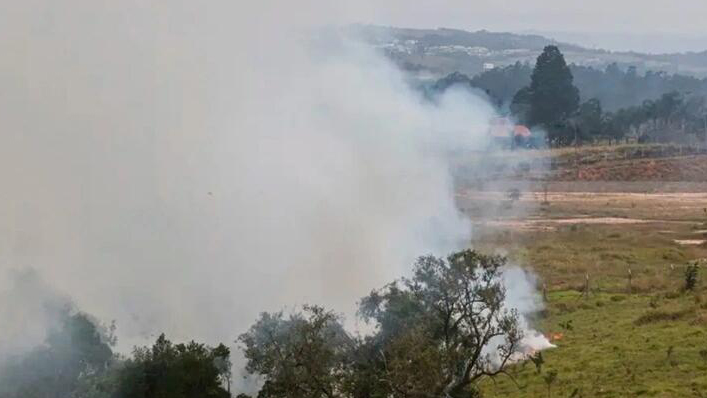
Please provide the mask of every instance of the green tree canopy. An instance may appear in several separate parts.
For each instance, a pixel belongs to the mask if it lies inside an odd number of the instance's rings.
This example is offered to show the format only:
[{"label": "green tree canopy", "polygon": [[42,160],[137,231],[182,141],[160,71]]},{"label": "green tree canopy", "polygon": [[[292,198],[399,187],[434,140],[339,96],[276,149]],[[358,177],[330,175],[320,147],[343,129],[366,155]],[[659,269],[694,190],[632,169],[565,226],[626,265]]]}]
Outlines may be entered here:
[{"label": "green tree canopy", "polygon": [[301,397],[306,398],[332,398],[338,396],[343,386],[347,371],[347,355],[351,340],[344,331],[339,319],[336,315],[317,306],[304,306],[304,313],[297,313],[285,318],[281,312],[273,314],[264,313],[248,332],[239,337],[239,342],[242,344],[247,362],[246,371],[266,377],[259,396],[277,398]]},{"label": "green tree canopy", "polygon": [[560,50],[555,46],[547,46],[538,58],[531,77],[530,90],[530,104],[529,121],[530,125],[542,125],[548,128],[572,115],[577,109],[579,105],[579,91],[573,84],[573,76]]},{"label": "green tree canopy", "polygon": [[412,277],[396,281],[362,299],[359,312],[362,318],[375,324],[375,332],[365,337],[353,338],[345,333],[337,316],[318,307],[305,307],[304,312],[285,317],[280,313],[262,315],[248,332],[240,337],[247,361],[247,370],[263,377],[265,382],[258,397],[267,398],[301,397],[306,398],[421,398],[433,397],[470,398],[477,395],[476,383],[483,378],[503,373],[508,362],[518,350],[522,334],[517,313],[504,307],[505,290],[500,277],[504,259],[467,250],[442,258],[430,256],[422,257],[416,262]]},{"label": "green tree canopy", "polygon": [[49,331],[45,343],[25,354],[16,356],[0,365],[0,398],[26,398],[107,397],[104,386],[94,383],[104,376],[114,358],[111,348],[113,341],[110,333],[105,333],[84,313],[71,314],[67,309],[61,316],[62,320],[58,328]]},{"label": "green tree canopy", "polygon": [[364,319],[375,321],[378,327],[378,335],[386,360],[385,367],[380,371],[390,383],[395,397],[422,397],[426,396],[463,397],[474,396],[476,380],[503,372],[508,361],[517,352],[522,335],[518,322],[518,316],[515,310],[504,308],[505,289],[500,278],[501,269],[506,260],[498,256],[487,256],[471,250],[451,254],[445,259],[432,256],[421,257],[415,265],[412,277],[403,279],[371,294],[362,300],[360,312]]},{"label": "green tree canopy", "polygon": [[590,140],[603,134],[603,116],[601,103],[596,99],[590,99],[580,105],[577,116],[578,139],[581,141]]},{"label": "green tree canopy", "polygon": [[222,366],[229,363],[230,350],[223,345],[212,348],[201,343],[191,342],[187,344],[174,344],[161,334],[152,347],[136,348],[132,358],[127,360],[118,370],[117,379],[118,388],[115,397],[124,398],[226,398],[231,395],[223,388],[230,376],[230,366]]}]

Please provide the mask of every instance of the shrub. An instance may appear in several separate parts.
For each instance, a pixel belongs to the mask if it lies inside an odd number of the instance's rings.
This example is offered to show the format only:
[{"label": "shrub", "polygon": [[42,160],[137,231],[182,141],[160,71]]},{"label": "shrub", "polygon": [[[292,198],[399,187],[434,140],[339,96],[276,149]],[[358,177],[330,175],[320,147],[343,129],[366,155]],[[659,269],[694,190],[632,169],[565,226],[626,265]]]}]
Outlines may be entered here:
[{"label": "shrub", "polygon": [[674,321],[679,320],[690,314],[692,311],[688,309],[684,310],[674,311],[669,311],[655,310],[649,311],[636,319],[635,324],[638,326],[664,321]]},{"label": "shrub", "polygon": [[685,279],[685,289],[689,291],[694,290],[697,284],[699,275],[699,267],[697,263],[692,263],[687,265],[684,275]]}]

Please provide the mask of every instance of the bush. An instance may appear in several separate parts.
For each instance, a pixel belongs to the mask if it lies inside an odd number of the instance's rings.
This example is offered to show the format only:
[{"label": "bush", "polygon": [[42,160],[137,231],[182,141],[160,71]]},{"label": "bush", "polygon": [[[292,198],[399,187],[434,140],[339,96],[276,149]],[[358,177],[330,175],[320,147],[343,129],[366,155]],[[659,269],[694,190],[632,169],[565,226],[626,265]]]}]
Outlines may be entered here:
[{"label": "bush", "polygon": [[501,256],[487,256],[471,250],[451,254],[446,259],[429,256],[418,258],[410,278],[403,278],[372,292],[359,302],[359,316],[365,321],[375,323],[375,333],[364,338],[349,335],[342,326],[338,315],[318,307],[305,306],[303,311],[284,316],[281,312],[273,314],[265,313],[239,340],[244,350],[247,371],[260,377],[263,382],[259,397],[278,398],[306,397],[310,398],[345,397],[479,397],[477,382],[502,373],[506,365],[513,363],[523,337],[518,312],[503,306],[506,292],[501,273],[507,261]]},{"label": "bush", "polygon": [[685,277],[685,290],[691,291],[694,290],[697,284],[699,275],[699,267],[697,263],[693,263],[686,266],[684,277]]},{"label": "bush", "polygon": [[151,398],[158,397],[181,398],[193,397],[208,398],[226,398],[231,396],[222,386],[230,382],[230,350],[222,344],[214,348],[193,341],[187,344],[174,344],[161,334],[152,347],[136,348],[132,358],[128,359],[120,368],[117,376],[119,381],[118,392],[113,396],[136,398]]},{"label": "bush", "polygon": [[672,311],[668,311],[654,310],[648,312],[636,319],[635,324],[638,326],[665,321],[674,321],[679,320],[689,315],[692,311],[688,309],[686,310]]},{"label": "bush", "polygon": [[0,397],[5,398],[85,397],[83,396],[100,397],[106,396],[101,389],[114,358],[111,347],[114,340],[88,315],[81,313],[73,314],[67,309],[60,314],[61,324],[57,329],[48,331],[46,341],[25,354],[4,359],[0,364]]}]

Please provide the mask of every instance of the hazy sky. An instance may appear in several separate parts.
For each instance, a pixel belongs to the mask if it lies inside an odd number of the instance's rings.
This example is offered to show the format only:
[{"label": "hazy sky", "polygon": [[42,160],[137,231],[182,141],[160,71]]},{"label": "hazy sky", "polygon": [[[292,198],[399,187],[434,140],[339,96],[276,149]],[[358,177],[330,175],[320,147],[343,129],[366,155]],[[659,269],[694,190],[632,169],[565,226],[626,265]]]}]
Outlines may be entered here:
[{"label": "hazy sky", "polygon": [[515,0],[425,0],[412,2],[401,0],[389,0],[383,3],[396,4],[400,7],[385,7],[388,15],[381,14],[378,22],[389,21],[396,24],[422,26],[433,26],[440,25],[500,30],[515,29],[527,29],[650,33],[658,31],[677,33],[706,33],[704,16],[707,11],[707,2],[700,0],[667,1],[663,0],[606,0],[584,1],[552,0],[521,1]]},{"label": "hazy sky", "polygon": [[654,52],[696,50],[707,50],[707,25],[704,17],[707,13],[707,1],[701,0],[596,0],[592,1],[564,0],[538,0],[532,1],[502,0],[424,0],[411,2],[406,0],[388,0],[377,3],[375,10],[362,10],[368,15],[362,15],[363,22],[414,27],[453,27],[472,30],[559,32],[576,33],[572,35],[557,34],[560,39],[567,38],[585,45],[592,45],[614,49],[635,49]]}]

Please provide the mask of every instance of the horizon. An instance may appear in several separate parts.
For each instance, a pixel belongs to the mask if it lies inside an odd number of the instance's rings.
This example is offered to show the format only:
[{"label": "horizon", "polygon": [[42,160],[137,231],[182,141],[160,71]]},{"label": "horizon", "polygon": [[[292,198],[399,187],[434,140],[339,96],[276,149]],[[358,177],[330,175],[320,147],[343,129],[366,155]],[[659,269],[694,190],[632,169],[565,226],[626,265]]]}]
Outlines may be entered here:
[{"label": "horizon", "polygon": [[[463,31],[472,33],[481,32],[522,35],[541,36],[549,40],[563,44],[579,46],[589,50],[600,50],[618,53],[635,53],[653,55],[668,55],[707,52],[707,34],[703,35],[652,33],[639,34],[626,32],[557,31],[549,30],[494,30],[483,27],[469,29],[446,26],[426,27],[415,27],[391,25],[373,24],[356,22],[349,25],[372,26],[399,29],[430,30],[440,30],[445,29]],[[646,42],[647,37],[652,39]]]},{"label": "horizon", "polygon": [[[616,2],[601,0],[591,3],[568,3],[555,0],[545,0],[528,3],[482,0],[471,3],[455,0],[436,2],[424,0],[416,3],[416,7],[404,7],[401,0],[389,0],[374,13],[370,10],[357,10],[357,20],[364,23],[383,24],[416,28],[439,26],[474,31],[482,29],[503,32],[522,32],[526,31],[566,33],[591,37],[582,44],[595,43],[609,49],[625,49],[629,46],[641,44],[641,52],[659,53],[668,52],[682,41],[689,39],[689,43],[681,48],[679,52],[707,50],[705,46],[697,47],[700,39],[707,36],[701,17],[707,12],[707,3],[694,0],[683,1],[678,8],[673,3],[662,0],[646,1],[631,0]],[[639,37],[651,37],[646,43],[641,43]],[[666,40],[655,40],[663,36]],[[594,21],[602,21],[599,26]]]}]

